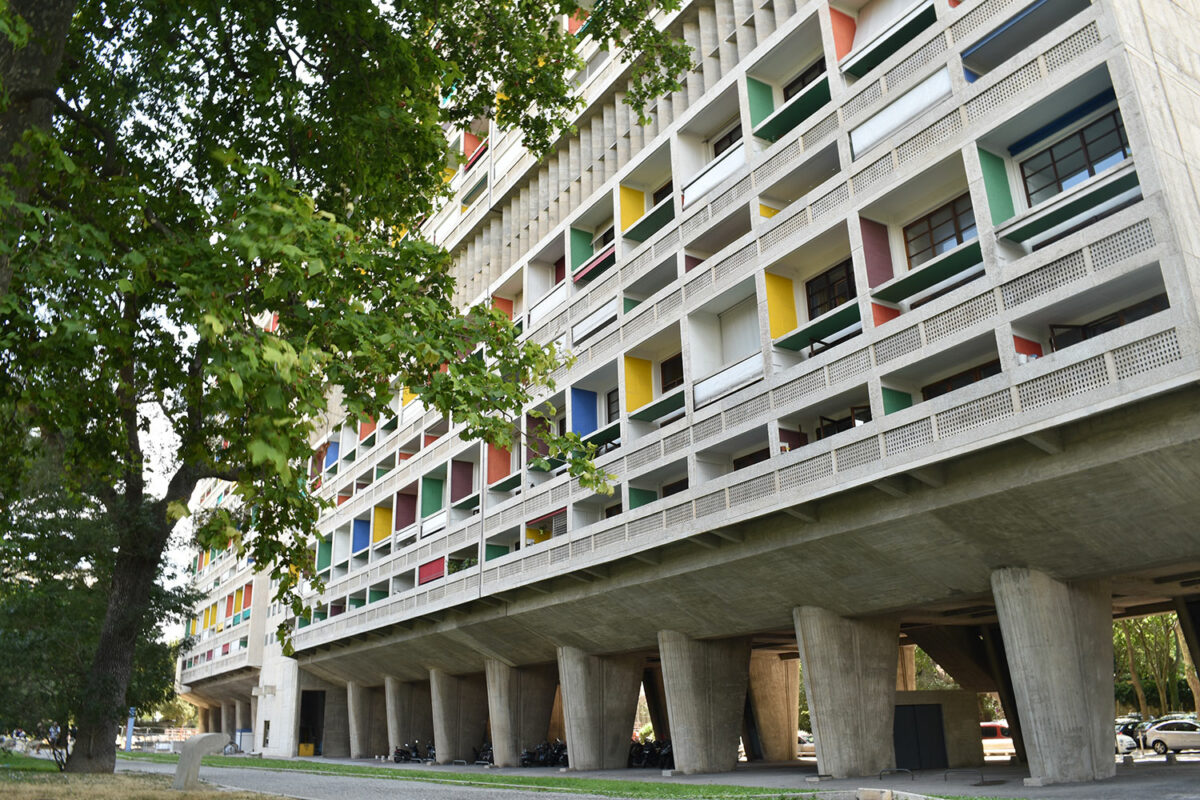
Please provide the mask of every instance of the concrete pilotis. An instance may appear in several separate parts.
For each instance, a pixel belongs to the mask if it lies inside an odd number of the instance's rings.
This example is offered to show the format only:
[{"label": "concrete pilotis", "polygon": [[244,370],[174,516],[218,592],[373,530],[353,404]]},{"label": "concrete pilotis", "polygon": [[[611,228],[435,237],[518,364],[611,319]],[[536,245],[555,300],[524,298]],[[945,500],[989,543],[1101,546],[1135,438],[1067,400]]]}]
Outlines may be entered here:
[{"label": "concrete pilotis", "polygon": [[399,707],[401,702],[400,695],[402,683],[393,676],[386,676],[384,680],[385,708],[388,742],[388,753],[391,754],[396,748],[402,744],[401,740]]},{"label": "concrete pilotis", "polygon": [[896,687],[898,691],[916,691],[915,645],[902,645],[899,649],[899,655],[897,668]]},{"label": "concrete pilotis", "polygon": [[385,705],[389,746],[389,752],[398,746],[419,741],[426,744],[433,739],[432,701],[429,682],[403,682],[389,676],[385,678]]},{"label": "concrete pilotis", "polygon": [[1022,725],[1030,772],[1027,784],[1034,785],[1102,779],[1116,775],[1112,752],[1112,677],[1111,590],[1107,580],[1065,584],[1035,570],[1014,567],[993,571],[991,583]]},{"label": "concrete pilotis", "polygon": [[370,712],[368,706],[368,690],[359,683],[351,681],[346,684],[349,736],[350,758],[364,758],[371,754],[369,750],[369,726]]},{"label": "concrete pilotis", "polygon": [[235,729],[238,731],[251,729],[250,702],[239,700],[235,702]]},{"label": "concrete pilotis", "polygon": [[669,715],[672,726],[672,740],[676,769],[684,773],[731,771],[736,764],[738,738],[744,713],[750,654],[749,639],[696,640],[674,631],[659,631],[658,638]]},{"label": "concrete pilotis", "polygon": [[488,704],[485,680],[482,675],[462,676],[452,676],[439,669],[430,670],[434,741],[436,747],[437,762],[444,764],[457,760],[473,760],[474,748],[478,748],[484,741],[486,734]]},{"label": "concrete pilotis", "polygon": [[486,658],[485,670],[494,761],[496,766],[519,766],[520,754],[523,748],[535,746],[546,739],[555,697],[557,677],[553,666],[528,667],[516,668],[492,658]]},{"label": "concrete pilotis", "polygon": [[235,704],[231,702],[223,702],[221,705],[221,725],[220,732],[227,735],[231,740],[233,736],[235,721]]},{"label": "concrete pilotis", "polygon": [[208,724],[208,708],[201,706],[197,708],[197,733],[200,734],[211,732]]},{"label": "concrete pilotis", "polygon": [[774,652],[753,652],[750,659],[748,688],[751,708],[762,745],[763,757],[768,761],[787,761],[795,759],[797,752],[799,673],[798,662],[793,659],[783,660]]},{"label": "concrete pilotis", "polygon": [[576,647],[558,647],[559,676],[570,766],[574,770],[613,769],[627,766],[630,739],[644,662],[644,658],[633,656],[605,657],[590,655]]},{"label": "concrete pilotis", "polygon": [[794,621],[801,655],[803,674],[816,742],[819,771],[837,778],[877,774],[881,769],[894,767],[893,725],[899,626],[894,620],[850,620],[818,607],[801,607],[794,610]]}]

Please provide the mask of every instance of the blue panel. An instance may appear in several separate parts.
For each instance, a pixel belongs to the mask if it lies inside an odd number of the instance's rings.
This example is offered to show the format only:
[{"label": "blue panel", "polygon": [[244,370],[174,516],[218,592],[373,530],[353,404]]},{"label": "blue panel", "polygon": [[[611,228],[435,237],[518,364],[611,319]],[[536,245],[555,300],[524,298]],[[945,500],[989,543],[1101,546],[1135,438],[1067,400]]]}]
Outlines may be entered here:
[{"label": "blue panel", "polygon": [[356,553],[369,546],[370,540],[370,520],[353,520],[352,552]]},{"label": "blue panel", "polygon": [[339,442],[331,442],[325,454],[324,468],[328,468],[337,462],[339,454]]},{"label": "blue panel", "polygon": [[1112,88],[1095,96],[1017,141],[1008,147],[1010,155],[1015,155],[1038,143],[1115,100],[1115,92]]},{"label": "blue panel", "polygon": [[571,428],[572,432],[585,435],[596,430],[598,426],[597,415],[597,396],[595,392],[577,388],[571,388],[572,411]]}]

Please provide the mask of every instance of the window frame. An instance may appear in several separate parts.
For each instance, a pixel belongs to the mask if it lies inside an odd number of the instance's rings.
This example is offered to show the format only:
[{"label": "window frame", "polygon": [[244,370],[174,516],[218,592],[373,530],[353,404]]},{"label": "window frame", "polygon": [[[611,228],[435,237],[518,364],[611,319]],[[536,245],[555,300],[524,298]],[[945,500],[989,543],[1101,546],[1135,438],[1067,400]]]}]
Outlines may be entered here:
[{"label": "window frame", "polygon": [[[946,253],[978,237],[977,221],[969,189],[902,226],[901,234],[903,239],[907,265],[909,271],[920,267]],[[950,213],[950,220],[955,228],[953,237],[935,241],[933,237],[935,228],[933,218],[947,209]],[[924,231],[919,235],[928,236],[929,246],[914,254],[911,250],[912,239],[909,231],[923,223]],[[942,242],[947,242],[952,240],[956,242],[955,246],[939,252],[936,247]],[[960,201],[966,199],[966,209],[960,213],[955,210]],[[919,256],[928,252],[928,257],[914,265],[914,256]],[[969,213],[971,220],[970,226],[964,226],[961,221]],[[972,231],[969,237],[963,236],[966,230]]]},{"label": "window frame", "polygon": [[[1113,102],[1085,117],[1073,125],[1057,132],[1054,136],[1027,149],[1012,158],[1017,180],[1023,191],[1027,207],[1031,209],[1060,195],[1078,183],[1064,189],[1062,185],[1063,178],[1059,176],[1057,166],[1059,159],[1055,159],[1051,150],[1074,137],[1080,139],[1080,150],[1072,151],[1072,155],[1082,150],[1086,158],[1087,176],[1085,181],[1101,173],[1096,171],[1096,166],[1102,159],[1094,160],[1087,150],[1087,140],[1083,131],[1107,117],[1115,117],[1118,123],[1116,130],[1122,143],[1123,161],[1133,156],[1122,112],[1118,104]],[[1058,192],[1037,202],[1033,201],[1025,169],[1025,164],[1045,153],[1051,153],[1051,163],[1047,166],[1052,167]],[[1030,174],[1036,175],[1044,171],[1044,167]],[[1047,184],[1037,191],[1041,191],[1052,184]],[[1111,169],[1113,165],[1105,168],[1101,172]],[[1103,138],[1107,133],[1096,139]]]},{"label": "window frame", "polygon": [[[995,358],[945,376],[926,385],[921,388],[922,401],[928,401],[951,393],[967,386],[1003,372],[1002,366],[999,358]],[[971,381],[961,386],[952,386],[932,394],[928,393],[931,388],[947,386],[957,379],[971,377]],[[986,371],[994,367],[995,371],[991,372]]]},{"label": "window frame", "polygon": [[782,89],[784,105],[827,73],[824,53],[815,60],[802,69],[784,84]]},{"label": "window frame", "polygon": [[[659,365],[660,393],[665,395],[666,393],[675,389],[684,384],[684,370],[682,356],[682,351],[660,361]],[[673,362],[678,358],[679,370],[679,375],[677,379],[673,378],[669,385],[666,376],[664,369],[669,362]]]},{"label": "window frame", "polygon": [[[721,129],[720,133],[709,138],[708,144],[714,160],[720,157],[725,153],[730,151],[739,142],[744,138],[740,118],[736,118],[729,124]],[[730,139],[729,137],[736,132],[736,137]]]},{"label": "window frame", "polygon": [[[857,298],[857,289],[854,277],[854,271],[852,258],[848,257],[804,281],[806,307],[809,322],[816,319],[848,302]],[[840,302],[832,302],[839,296],[835,293],[826,301],[832,303],[822,310],[815,308],[812,284],[826,278],[837,270],[844,270],[848,295]],[[823,290],[827,291],[837,283],[827,283]]]}]

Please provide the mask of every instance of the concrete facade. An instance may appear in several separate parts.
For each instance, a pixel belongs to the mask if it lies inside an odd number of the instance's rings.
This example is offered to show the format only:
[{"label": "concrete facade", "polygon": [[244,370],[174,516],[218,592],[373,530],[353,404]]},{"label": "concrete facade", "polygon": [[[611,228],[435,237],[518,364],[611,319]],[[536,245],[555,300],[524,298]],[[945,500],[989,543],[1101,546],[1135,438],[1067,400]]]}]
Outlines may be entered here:
[{"label": "concrete facade", "polygon": [[[554,404],[565,427],[603,445],[598,463],[617,477],[611,498],[585,490],[559,469],[532,469],[531,454],[484,447],[407,393],[377,422],[333,417],[321,432],[309,487],[330,501],[313,558],[326,587],[300,620],[270,601],[267,577],[255,577],[250,616],[235,623],[238,591],[254,574],[228,553],[199,558],[195,581],[207,594],[180,673],[184,696],[206,709],[209,729],[227,731],[226,704],[247,702],[256,744],[267,755],[293,756],[320,723],[323,752],[365,754],[436,738],[439,760],[469,759],[489,730],[498,762],[558,732],[546,698],[557,696],[572,769],[625,765],[639,686],[644,688],[657,737],[672,740],[681,771],[730,769],[742,735],[750,757],[794,758],[799,660],[824,774],[871,775],[894,764],[893,708],[938,700],[910,697],[918,644],[968,692],[998,692],[1034,784],[1111,777],[1111,617],[1179,608],[1192,651],[1197,645],[1200,477],[1200,176],[1200,77],[1190,51],[1200,20],[1186,4],[1007,0],[848,3],[782,0],[742,12],[725,0],[691,0],[659,21],[699,48],[698,68],[639,125],[623,103],[628,68],[585,39],[578,128],[539,161],[485,120],[451,137],[469,158],[450,181],[455,194],[421,230],[453,253],[461,300],[500,307],[536,342],[560,341],[577,358],[528,409]],[[1105,126],[1115,151],[1047,188],[1037,183],[1037,158]],[[942,704],[947,761],[970,764],[979,740],[961,695]],[[294,625],[295,658],[286,658],[270,632],[282,621]],[[921,252],[919,231],[947,228],[955,233]],[[220,504],[221,490],[207,486],[197,503]]]}]

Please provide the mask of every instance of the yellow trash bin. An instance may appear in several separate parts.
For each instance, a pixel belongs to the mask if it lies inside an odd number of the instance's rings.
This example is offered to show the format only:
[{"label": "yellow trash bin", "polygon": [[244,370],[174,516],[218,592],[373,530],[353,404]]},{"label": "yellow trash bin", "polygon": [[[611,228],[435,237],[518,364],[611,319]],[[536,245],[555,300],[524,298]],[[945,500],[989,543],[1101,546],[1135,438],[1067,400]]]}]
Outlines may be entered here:
[{"label": "yellow trash bin", "polygon": [[309,757],[314,756],[315,750],[315,743],[300,743],[298,749],[298,756],[307,756]]}]

